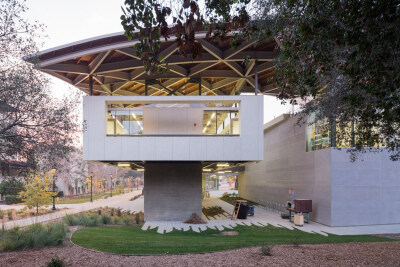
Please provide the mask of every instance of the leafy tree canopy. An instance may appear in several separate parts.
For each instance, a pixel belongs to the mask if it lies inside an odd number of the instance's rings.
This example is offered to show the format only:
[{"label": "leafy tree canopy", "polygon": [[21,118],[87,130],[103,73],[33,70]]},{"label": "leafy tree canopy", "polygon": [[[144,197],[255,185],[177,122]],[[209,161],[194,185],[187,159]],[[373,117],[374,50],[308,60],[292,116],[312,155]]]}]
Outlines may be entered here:
[{"label": "leafy tree canopy", "polygon": [[24,190],[24,183],[15,178],[8,178],[10,179],[3,180],[0,184],[0,194],[4,196],[5,195],[12,195],[17,196],[20,192]]},{"label": "leafy tree canopy", "polygon": [[[34,64],[29,64],[22,60],[23,56],[35,54],[38,50],[37,39],[42,35],[43,27],[36,22],[31,23],[25,19],[25,2],[21,0],[1,0],[0,5],[0,127],[0,160],[12,160],[30,161],[32,167],[40,161],[48,169],[56,165],[60,158],[66,157],[72,146],[77,128],[76,119],[73,112],[78,102],[76,96],[56,101],[51,94],[48,81],[44,74],[37,71]],[[31,56],[31,61],[35,61],[35,57]]]},{"label": "leafy tree canopy", "polygon": [[[275,68],[276,76],[273,78],[280,88],[279,98],[294,103],[301,97],[303,104],[301,110],[301,122],[308,115],[316,113],[317,120],[326,118],[337,125],[336,143],[353,143],[356,152],[365,151],[375,146],[385,146],[391,153],[391,160],[400,160],[400,0],[313,1],[273,0],[205,0],[205,7],[201,10],[196,0],[181,0],[172,3],[160,0],[126,0],[121,19],[127,37],[131,38],[137,35],[140,41],[136,48],[137,54],[143,61],[147,71],[152,72],[168,69],[157,55],[161,38],[167,39],[174,35],[180,52],[183,56],[200,57],[202,46],[195,40],[195,31],[208,30],[207,38],[218,40],[232,35],[231,45],[236,46],[244,39],[255,38],[259,40],[274,37],[277,43],[280,53],[276,60]],[[346,130],[351,122],[355,131]],[[174,23],[169,30],[167,22]]]}]

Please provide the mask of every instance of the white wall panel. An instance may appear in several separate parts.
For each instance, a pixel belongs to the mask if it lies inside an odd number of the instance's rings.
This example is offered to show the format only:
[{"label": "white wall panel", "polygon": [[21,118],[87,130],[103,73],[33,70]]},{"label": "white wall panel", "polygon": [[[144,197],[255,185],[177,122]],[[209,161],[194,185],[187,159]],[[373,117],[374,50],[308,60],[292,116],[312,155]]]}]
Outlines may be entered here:
[{"label": "white wall panel", "polygon": [[156,160],[170,160],[172,159],[173,151],[173,141],[172,143],[173,138],[171,137],[156,137]]},{"label": "white wall panel", "polygon": [[224,160],[223,153],[224,145],[223,138],[217,137],[207,137],[207,160],[211,161],[220,160]]},{"label": "white wall panel", "polygon": [[121,137],[106,137],[105,140],[105,147],[104,156],[105,160],[122,160],[121,153],[122,155],[122,148]]},{"label": "white wall panel", "polygon": [[190,138],[188,137],[173,137],[173,160],[177,160],[184,161],[190,160]]},{"label": "white wall panel", "polygon": [[133,161],[140,160],[139,155],[139,142],[140,138],[130,137],[121,137],[121,144],[122,142],[121,151],[122,149],[121,158],[124,160],[129,161]]},{"label": "white wall panel", "polygon": [[156,142],[155,137],[138,137],[139,145],[139,156],[140,160],[155,160],[156,158]]},{"label": "white wall panel", "polygon": [[194,161],[198,161],[205,160],[207,157],[207,137],[189,137],[190,141],[190,152],[189,150],[190,156],[190,160]]}]

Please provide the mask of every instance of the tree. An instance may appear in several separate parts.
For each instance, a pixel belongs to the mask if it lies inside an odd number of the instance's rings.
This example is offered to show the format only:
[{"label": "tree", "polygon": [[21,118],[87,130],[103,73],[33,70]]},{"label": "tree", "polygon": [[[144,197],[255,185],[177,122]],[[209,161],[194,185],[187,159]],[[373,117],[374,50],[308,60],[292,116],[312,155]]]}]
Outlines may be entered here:
[{"label": "tree", "polygon": [[24,183],[15,178],[8,178],[10,179],[3,180],[0,184],[0,194],[3,195],[12,195],[16,196],[20,193],[19,192],[24,190]]},{"label": "tree", "polygon": [[[301,110],[299,123],[304,123],[307,116],[315,114],[317,120],[326,119],[337,126],[336,139],[338,143],[352,143],[354,155],[377,146],[384,147],[391,152],[391,160],[400,160],[400,2],[396,0],[385,1],[381,0],[332,1],[252,0],[227,1],[223,0],[205,0],[205,9],[198,12],[197,0],[183,0],[176,3],[175,12],[163,6],[164,1],[150,0],[126,0],[124,14],[121,18],[126,35],[130,38],[138,34],[140,42],[146,44],[137,53],[152,71],[156,70],[154,66],[163,64],[162,59],[157,61],[154,57],[159,46],[160,37],[168,38],[172,33],[176,34],[178,47],[193,56],[202,56],[198,46],[186,44],[179,39],[190,37],[191,42],[196,43],[194,32],[209,29],[208,37],[220,40],[229,35],[233,36],[231,45],[236,46],[244,39],[258,39],[275,38],[280,53],[276,60],[275,68],[276,76],[271,79],[277,83],[280,89],[279,97],[284,102],[296,103],[299,96],[306,103]],[[169,32],[165,28],[165,22],[171,17],[176,24]],[[141,6],[146,7],[146,12],[139,15],[138,11]],[[352,124],[354,131],[349,131],[348,124]],[[146,57],[151,50],[151,61]],[[207,20],[200,14],[206,14]],[[199,14],[196,18],[192,13]],[[185,32],[180,31],[181,26]]]},{"label": "tree", "polygon": [[27,181],[25,187],[25,191],[19,193],[19,197],[20,197],[28,208],[36,208],[36,213],[38,213],[39,207],[44,206],[50,205],[52,200],[52,196],[56,196],[58,192],[52,192],[52,184],[54,177],[54,173],[48,172],[44,173],[31,174]]},{"label": "tree", "polygon": [[[22,56],[33,55],[39,50],[35,41],[40,35],[43,28],[36,22],[32,24],[25,20],[24,15],[26,8],[23,1],[15,0],[3,0],[0,4],[0,125],[0,159],[4,160],[15,159],[36,163],[40,162],[50,168],[58,162],[60,158],[66,157],[70,150],[77,130],[76,118],[73,112],[78,102],[76,95],[57,101],[52,97],[49,88],[49,82],[43,74],[36,70],[35,64],[30,64],[22,60]],[[36,63],[36,56],[30,56],[29,61]]]}]

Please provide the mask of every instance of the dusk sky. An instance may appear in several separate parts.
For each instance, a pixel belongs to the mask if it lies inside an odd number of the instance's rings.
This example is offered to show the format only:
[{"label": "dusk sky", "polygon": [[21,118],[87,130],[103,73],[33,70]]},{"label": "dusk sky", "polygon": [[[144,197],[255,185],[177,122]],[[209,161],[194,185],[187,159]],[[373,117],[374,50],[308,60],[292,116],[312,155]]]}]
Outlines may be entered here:
[{"label": "dusk sky", "polygon": [[[45,0],[28,0],[27,5],[29,9],[27,19],[31,21],[37,20],[41,23],[45,25],[45,34],[48,36],[43,40],[44,44],[41,50],[47,49],[84,39],[101,35],[118,32],[122,32],[122,27],[120,23],[121,7],[123,0],[71,0],[65,1]],[[266,97],[264,103],[264,122],[268,122],[276,116],[291,110],[291,105],[282,106],[278,100],[274,97]],[[56,78],[51,77],[52,85],[52,91],[55,96],[60,97],[78,89]]]}]

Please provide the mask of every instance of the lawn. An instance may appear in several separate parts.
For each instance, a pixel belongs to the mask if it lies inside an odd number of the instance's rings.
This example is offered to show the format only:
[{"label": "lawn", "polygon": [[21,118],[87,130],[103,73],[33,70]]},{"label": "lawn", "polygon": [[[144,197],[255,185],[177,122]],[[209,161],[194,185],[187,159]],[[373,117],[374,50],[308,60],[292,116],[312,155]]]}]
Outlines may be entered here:
[{"label": "lawn", "polygon": [[[84,196],[80,196],[76,198],[66,199],[61,199],[55,204],[76,204],[88,202],[90,201],[90,195],[86,195]],[[104,196],[110,196],[110,193],[108,192],[109,193],[93,194],[93,200],[96,200],[101,198]],[[119,195],[121,193],[113,192],[113,196]]]},{"label": "lawn", "polygon": [[236,236],[226,236],[214,235],[220,233],[218,230],[209,230],[199,233],[192,231],[179,231],[175,230],[169,233],[161,235],[157,233],[155,229],[144,231],[141,230],[141,226],[104,226],[102,227],[90,227],[81,229],[75,232],[72,236],[72,241],[76,244],[86,248],[107,252],[122,254],[170,254],[191,253],[208,252],[269,244],[311,244],[332,243],[365,242],[392,241],[392,239],[369,236],[370,235],[344,236],[330,235],[327,237],[317,234],[311,234],[298,230],[292,230],[270,226],[266,227],[250,226],[238,226],[233,229],[240,234]]}]

